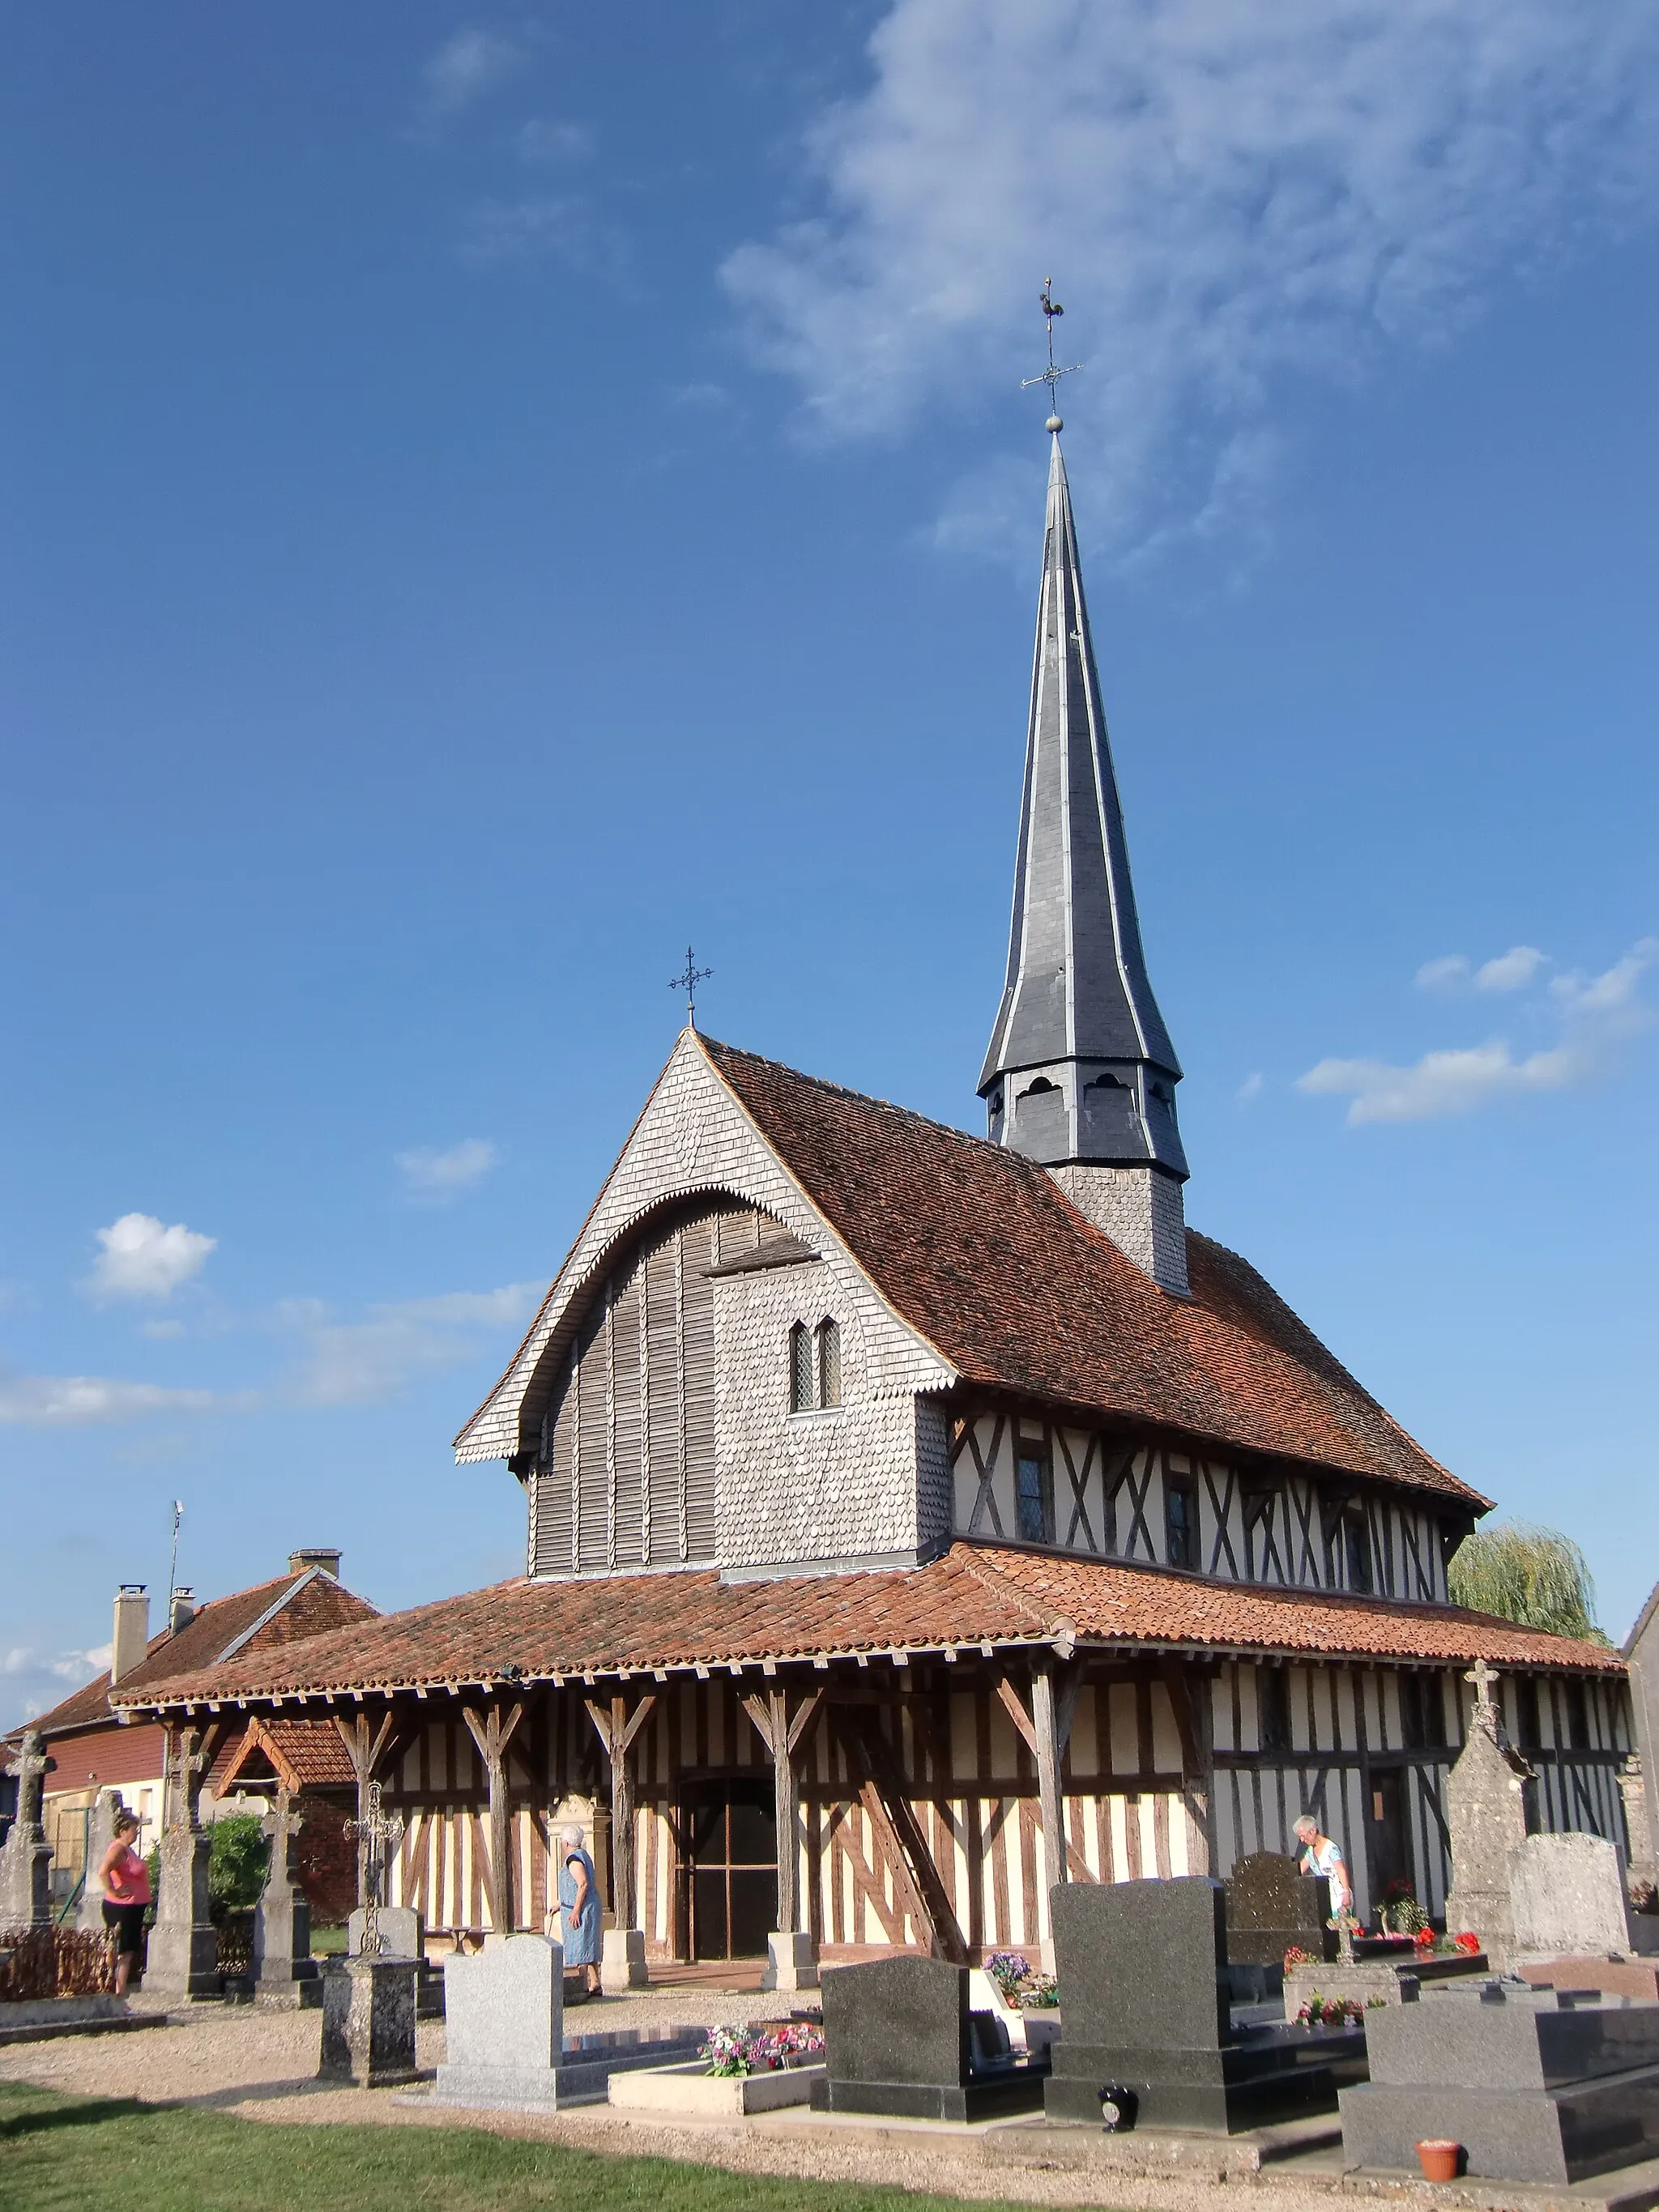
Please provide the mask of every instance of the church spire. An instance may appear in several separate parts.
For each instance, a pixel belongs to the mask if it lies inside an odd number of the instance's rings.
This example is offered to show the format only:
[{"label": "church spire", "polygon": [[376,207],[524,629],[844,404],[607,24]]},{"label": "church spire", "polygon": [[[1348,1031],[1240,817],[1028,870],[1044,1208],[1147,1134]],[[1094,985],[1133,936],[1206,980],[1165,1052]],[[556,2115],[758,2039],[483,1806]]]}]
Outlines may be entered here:
[{"label": "church spire", "polygon": [[1048,1166],[1070,1198],[1167,1290],[1187,1291],[1182,1185],[1188,1172],[1178,1129],[1174,1092],[1182,1072],[1146,975],[1123,827],[1087,616],[1057,416],[1052,416],[1046,528],[1006,982],[978,1089],[987,1102],[989,1137]]}]

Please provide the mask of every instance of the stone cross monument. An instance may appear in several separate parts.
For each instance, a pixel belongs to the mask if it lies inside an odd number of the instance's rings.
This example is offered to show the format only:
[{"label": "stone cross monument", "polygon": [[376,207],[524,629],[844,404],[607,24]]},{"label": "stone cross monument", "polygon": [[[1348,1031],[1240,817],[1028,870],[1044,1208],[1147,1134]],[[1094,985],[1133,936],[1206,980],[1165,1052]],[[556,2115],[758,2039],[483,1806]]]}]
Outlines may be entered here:
[{"label": "stone cross monument", "polygon": [[310,1911],[308,1902],[295,1883],[293,1862],[294,1842],[305,1818],[294,1811],[290,1793],[284,1788],[277,1790],[274,1808],[262,1824],[270,1843],[270,1860],[264,1884],[255,1913],[252,1953],[256,2001],[274,2006],[303,2003],[305,1985],[316,1980],[319,1970],[310,1956]]},{"label": "stone cross monument", "polygon": [[199,1822],[199,1799],[208,1761],[200,1731],[187,1727],[179,1731],[171,1748],[165,1787],[166,1825],[161,1844],[161,1874],[155,1923],[149,1936],[144,1978],[146,1990],[176,1998],[217,1996],[222,1992],[217,1969],[217,1937],[210,1919],[209,1878],[211,1838]]},{"label": "stone cross monument", "polygon": [[1491,1692],[1498,1675],[1482,1658],[1464,1678],[1474,1686],[1467,1741],[1448,1780],[1448,1814],[1452,1872],[1445,1911],[1448,1933],[1474,1932],[1495,1969],[1504,1971],[1513,1954],[1515,1934],[1510,1887],[1510,1854],[1527,1839],[1524,1788],[1534,1774],[1503,1739],[1499,1713]]},{"label": "stone cross monument", "polygon": [[45,1774],[57,1764],[43,1750],[40,1730],[31,1728],[25,1731],[18,1757],[4,1771],[19,1783],[18,1811],[3,1847],[0,1845],[0,1929],[7,1931],[50,1923],[50,1868],[52,1853],[41,1822],[41,1808]]},{"label": "stone cross monument", "polygon": [[364,1901],[362,1938],[356,1948],[357,1955],[370,1959],[382,1954],[385,1946],[380,1926],[380,1911],[386,1900],[385,1893],[390,1855],[404,1837],[404,1820],[401,1814],[388,1815],[383,1810],[381,1784],[374,1779],[367,1785],[365,1817],[345,1824],[346,1832],[366,1844]]},{"label": "stone cross monument", "polygon": [[107,1786],[99,1790],[88,1822],[84,1882],[76,1923],[78,1930],[104,1933],[102,1910],[106,1895],[98,1873],[113,1837],[115,1818],[126,1809],[120,1789]]}]

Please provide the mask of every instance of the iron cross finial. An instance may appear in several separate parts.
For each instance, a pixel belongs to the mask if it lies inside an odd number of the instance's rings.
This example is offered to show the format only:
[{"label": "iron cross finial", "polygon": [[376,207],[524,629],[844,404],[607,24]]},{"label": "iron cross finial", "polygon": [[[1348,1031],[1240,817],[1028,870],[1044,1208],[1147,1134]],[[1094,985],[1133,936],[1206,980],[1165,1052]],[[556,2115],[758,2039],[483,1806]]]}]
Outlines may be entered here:
[{"label": "iron cross finial", "polygon": [[670,980],[668,988],[686,993],[688,1003],[688,1025],[695,1030],[695,990],[697,983],[712,976],[712,968],[699,968],[695,965],[692,948],[688,945],[684,970]]},{"label": "iron cross finial", "polygon": [[1053,434],[1064,428],[1062,420],[1054,410],[1056,390],[1060,378],[1082,368],[1081,362],[1062,368],[1055,364],[1054,328],[1055,319],[1065,314],[1063,306],[1053,298],[1053,278],[1046,276],[1040,295],[1041,307],[1045,318],[1048,349],[1048,368],[1036,377],[1022,380],[1021,388],[1025,389],[1042,384],[1049,387],[1051,412],[1045,427]]}]

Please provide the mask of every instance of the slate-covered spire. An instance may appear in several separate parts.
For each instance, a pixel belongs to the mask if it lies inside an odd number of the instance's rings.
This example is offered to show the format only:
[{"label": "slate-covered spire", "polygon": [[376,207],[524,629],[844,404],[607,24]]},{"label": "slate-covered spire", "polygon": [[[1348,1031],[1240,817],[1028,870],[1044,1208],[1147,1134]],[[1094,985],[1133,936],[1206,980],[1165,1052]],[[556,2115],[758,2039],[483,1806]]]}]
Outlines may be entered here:
[{"label": "slate-covered spire", "polygon": [[[980,1083],[991,1138],[1051,1167],[1079,1204],[1081,1190],[1113,1194],[1109,1212],[1132,1200],[1133,1213],[1180,1212],[1180,1184],[1188,1175],[1174,1104],[1181,1069],[1146,974],[1123,828],[1082,585],[1073,512],[1055,416],[1049,421],[1053,447],[1006,982]],[[1185,1289],[1184,1237],[1164,1236],[1170,1251],[1152,1265],[1153,1230],[1121,1236],[1093,1203],[1085,1207],[1167,1287]],[[1141,1171],[1132,1178],[1073,1176],[1072,1167]]]}]

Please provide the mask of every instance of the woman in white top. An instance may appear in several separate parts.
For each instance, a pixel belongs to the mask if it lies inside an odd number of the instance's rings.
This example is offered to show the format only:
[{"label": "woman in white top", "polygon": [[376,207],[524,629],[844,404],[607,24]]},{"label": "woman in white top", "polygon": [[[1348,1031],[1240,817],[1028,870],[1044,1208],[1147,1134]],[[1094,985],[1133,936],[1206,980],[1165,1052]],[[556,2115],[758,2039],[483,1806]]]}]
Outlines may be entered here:
[{"label": "woman in white top", "polygon": [[1304,1848],[1300,1863],[1302,1872],[1327,1880],[1332,1921],[1338,1925],[1352,1910],[1352,1891],[1341,1850],[1334,1841],[1321,1832],[1317,1821],[1311,1814],[1304,1814],[1295,1823],[1295,1834]]}]

